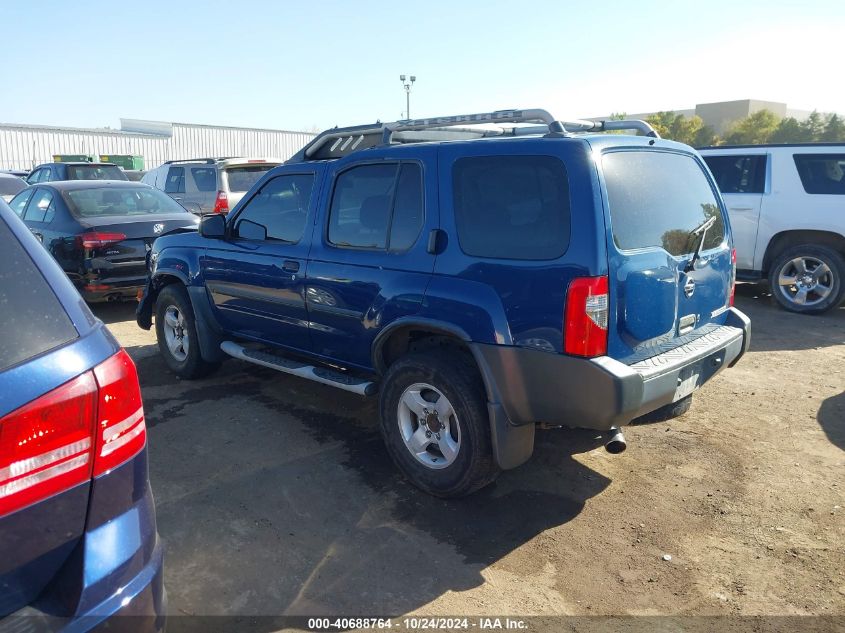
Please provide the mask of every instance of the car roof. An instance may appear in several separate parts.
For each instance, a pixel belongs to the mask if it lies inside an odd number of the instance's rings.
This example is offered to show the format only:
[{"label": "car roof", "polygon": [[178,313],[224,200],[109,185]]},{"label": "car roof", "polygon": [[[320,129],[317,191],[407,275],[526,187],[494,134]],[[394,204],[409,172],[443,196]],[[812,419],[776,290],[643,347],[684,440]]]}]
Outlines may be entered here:
[{"label": "car roof", "polygon": [[774,143],[762,144],[728,145],[698,147],[698,151],[722,151],[737,150],[760,149],[785,148],[817,148],[822,150],[833,149],[845,150],[845,143],[839,142],[810,142],[806,143],[790,143],[778,144]]},{"label": "car roof", "polygon": [[125,189],[136,188],[153,188],[146,184],[138,181],[110,180],[67,180],[65,181],[51,181],[39,183],[33,183],[32,186],[49,187],[61,191],[69,191],[99,188]]}]

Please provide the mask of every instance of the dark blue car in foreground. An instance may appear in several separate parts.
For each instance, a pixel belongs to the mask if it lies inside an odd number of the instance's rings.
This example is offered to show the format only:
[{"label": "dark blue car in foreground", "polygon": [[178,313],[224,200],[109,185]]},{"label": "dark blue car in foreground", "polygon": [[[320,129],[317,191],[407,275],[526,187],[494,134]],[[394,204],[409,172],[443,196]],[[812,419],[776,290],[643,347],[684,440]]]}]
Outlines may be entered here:
[{"label": "dark blue car in foreground", "polygon": [[160,631],[164,625],[164,592],[162,582],[162,549],[157,535],[153,500],[148,480],[144,414],[136,369],[131,359],[89,309],[57,263],[6,204],[0,201],[0,318],[5,333],[0,338],[0,631],[81,631],[105,627],[109,630]]},{"label": "dark blue car in foreground", "polygon": [[[208,374],[224,357],[233,357],[367,396],[379,393],[381,429],[388,452],[410,482],[444,498],[468,494],[531,457],[536,424],[592,428],[608,433],[608,450],[619,453],[625,446],[619,427],[638,417],[669,419],[688,410],[694,390],[741,357],[750,343],[750,321],[732,306],[735,260],[727,213],[705,164],[691,147],[662,139],[643,121],[560,122],[543,110],[498,112],[334,129],[322,133],[285,165],[269,171],[228,215],[203,218],[199,232],[158,238],[150,254],[150,280],[137,316],[140,326],[150,328],[153,315],[160,349],[170,368],[185,379]],[[637,129],[642,135],[582,134],[578,132]]]}]

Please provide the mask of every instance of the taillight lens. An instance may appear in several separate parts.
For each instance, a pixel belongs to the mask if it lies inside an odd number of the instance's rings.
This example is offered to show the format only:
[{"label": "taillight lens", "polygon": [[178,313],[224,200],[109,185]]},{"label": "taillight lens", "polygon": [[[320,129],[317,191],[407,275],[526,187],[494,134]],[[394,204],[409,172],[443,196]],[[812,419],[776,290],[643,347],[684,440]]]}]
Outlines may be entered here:
[{"label": "taillight lens", "polygon": [[112,244],[120,242],[126,239],[126,235],[121,233],[111,232],[86,232],[77,237],[83,248],[90,249],[100,248]]},{"label": "taillight lens", "polygon": [[228,205],[228,197],[226,191],[220,190],[217,194],[213,211],[215,213],[228,213],[229,210]]},{"label": "taillight lens", "polygon": [[732,249],[731,254],[731,282],[729,298],[729,306],[733,306],[735,297],[736,273],[736,249]]},{"label": "taillight lens", "polygon": [[125,351],[121,351],[98,366],[16,410],[0,419],[0,516],[16,511],[100,475],[129,460],[142,450],[146,442],[146,431],[137,374],[134,364]]},{"label": "taillight lens", "polygon": [[92,476],[92,445],[91,436],[97,401],[97,386],[92,372],[88,372],[53,390],[0,419],[0,516],[29,505],[86,481]]},{"label": "taillight lens", "polygon": [[564,329],[564,351],[569,354],[587,357],[593,357],[606,354],[607,348],[608,315],[609,309],[608,280],[607,276],[576,278],[570,283],[567,294]]},{"label": "taillight lens", "polygon": [[123,463],[138,453],[146,444],[146,430],[140,390],[135,365],[126,352],[122,350],[94,369],[94,373],[99,389],[98,397],[97,424],[95,442],[94,476],[100,475]]}]

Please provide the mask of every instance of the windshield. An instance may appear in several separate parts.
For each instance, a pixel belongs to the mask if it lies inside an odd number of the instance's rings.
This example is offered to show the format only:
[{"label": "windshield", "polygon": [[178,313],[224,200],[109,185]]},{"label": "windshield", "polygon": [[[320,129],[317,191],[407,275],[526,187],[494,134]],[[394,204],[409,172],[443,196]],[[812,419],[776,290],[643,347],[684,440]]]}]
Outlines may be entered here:
[{"label": "windshield", "polygon": [[239,167],[232,167],[225,170],[227,175],[229,190],[231,192],[246,192],[268,171],[277,165],[274,164],[262,164]]},{"label": "windshield", "polygon": [[127,178],[121,169],[115,165],[95,165],[68,165],[68,180],[127,180]]},{"label": "windshield", "polygon": [[80,189],[65,192],[66,199],[73,214],[80,217],[124,215],[147,215],[181,213],[189,214],[186,210],[171,198],[161,191],[144,186],[137,187],[104,187]]}]

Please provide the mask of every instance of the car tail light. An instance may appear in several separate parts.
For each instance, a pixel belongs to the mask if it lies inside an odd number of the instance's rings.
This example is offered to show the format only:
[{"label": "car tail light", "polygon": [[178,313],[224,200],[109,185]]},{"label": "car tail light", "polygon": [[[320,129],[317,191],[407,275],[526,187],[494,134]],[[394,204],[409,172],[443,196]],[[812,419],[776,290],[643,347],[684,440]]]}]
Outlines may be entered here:
[{"label": "car tail light", "polygon": [[564,351],[569,354],[587,357],[601,356],[607,352],[608,309],[608,277],[594,277],[576,278],[570,283],[567,294],[564,329]]},{"label": "car tail light", "polygon": [[124,349],[93,369],[99,389],[95,438],[94,476],[100,475],[125,462],[139,452],[146,444],[146,430],[139,384],[135,365]]},{"label": "car tail light", "polygon": [[226,191],[220,190],[217,194],[213,211],[215,213],[228,213],[229,210],[228,205],[228,197]]},{"label": "car tail light", "polygon": [[78,240],[81,244],[83,248],[90,249],[100,248],[112,244],[120,242],[126,239],[126,235],[121,233],[109,232],[87,232],[79,235]]},{"label": "car tail light", "polygon": [[127,353],[123,349],[100,365],[25,405],[0,419],[0,516],[13,512],[80,484],[106,472],[134,457],[146,444],[146,432],[136,369]]},{"label": "car tail light", "polygon": [[735,297],[736,275],[736,250],[735,248],[731,250],[731,284],[730,288],[729,301],[728,305],[733,307]]}]

